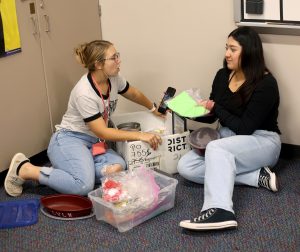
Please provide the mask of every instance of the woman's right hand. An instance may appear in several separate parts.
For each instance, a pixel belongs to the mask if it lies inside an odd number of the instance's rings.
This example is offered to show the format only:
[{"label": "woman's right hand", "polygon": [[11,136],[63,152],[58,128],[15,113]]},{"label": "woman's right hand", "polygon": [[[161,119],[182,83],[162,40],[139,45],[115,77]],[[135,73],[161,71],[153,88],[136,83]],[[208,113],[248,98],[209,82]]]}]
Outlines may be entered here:
[{"label": "woman's right hand", "polygon": [[146,142],[150,145],[152,149],[156,150],[161,143],[162,143],[162,140],[160,136],[152,133],[140,132],[140,140]]}]

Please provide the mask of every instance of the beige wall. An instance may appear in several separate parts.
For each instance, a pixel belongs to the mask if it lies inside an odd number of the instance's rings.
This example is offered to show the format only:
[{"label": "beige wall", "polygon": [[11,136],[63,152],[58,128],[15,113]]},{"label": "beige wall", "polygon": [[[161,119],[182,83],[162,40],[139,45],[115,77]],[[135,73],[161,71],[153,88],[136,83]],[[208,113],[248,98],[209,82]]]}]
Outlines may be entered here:
[{"label": "beige wall", "polygon": [[261,36],[264,46],[266,61],[268,66],[277,79],[279,86],[281,97],[281,103],[279,113],[279,125],[282,132],[281,140],[285,143],[300,145],[300,114],[299,110],[300,98],[299,94],[300,82],[300,69],[299,65],[300,57],[300,36],[293,36],[275,35],[263,34]]},{"label": "beige wall", "polygon": [[[217,69],[221,67],[227,35],[230,31],[236,27],[233,18],[233,0],[210,1],[189,0],[185,1],[173,0],[100,0],[102,11],[102,20],[103,38],[114,42],[122,57],[121,73],[127,78],[129,82],[145,92],[151,99],[158,102],[167,86],[175,86],[179,92],[190,87],[200,87],[203,97],[209,96],[211,83]],[[281,94],[281,101],[279,123],[282,133],[282,141],[286,143],[300,145],[300,122],[298,108],[299,98],[298,89],[298,83],[300,51],[300,36],[261,35],[265,51],[265,55],[268,66],[277,78]],[[121,99],[118,112],[139,110],[140,108]],[[192,123],[189,127],[194,128],[202,125]]]}]

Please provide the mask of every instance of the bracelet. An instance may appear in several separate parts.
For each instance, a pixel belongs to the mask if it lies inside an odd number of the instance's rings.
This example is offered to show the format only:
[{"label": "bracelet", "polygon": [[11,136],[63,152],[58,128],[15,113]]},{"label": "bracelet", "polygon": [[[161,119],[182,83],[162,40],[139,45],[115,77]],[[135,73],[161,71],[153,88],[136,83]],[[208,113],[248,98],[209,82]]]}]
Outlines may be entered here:
[{"label": "bracelet", "polygon": [[155,103],[153,103],[153,106],[150,110],[149,108],[149,112],[151,112],[151,113],[155,111],[156,109],[157,108]]}]

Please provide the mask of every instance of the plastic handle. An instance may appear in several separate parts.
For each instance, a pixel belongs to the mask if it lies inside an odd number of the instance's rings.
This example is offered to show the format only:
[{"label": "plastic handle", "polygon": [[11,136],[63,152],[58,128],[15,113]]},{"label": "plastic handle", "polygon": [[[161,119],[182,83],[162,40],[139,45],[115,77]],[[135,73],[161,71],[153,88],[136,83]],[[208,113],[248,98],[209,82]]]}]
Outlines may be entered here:
[{"label": "plastic handle", "polygon": [[45,32],[50,32],[49,17],[48,15],[44,14],[43,17],[44,15],[45,23]]},{"label": "plastic handle", "polygon": [[35,35],[37,35],[38,34],[37,29],[37,25],[36,18],[34,17],[30,17],[31,20],[33,25],[33,30],[32,34]]}]

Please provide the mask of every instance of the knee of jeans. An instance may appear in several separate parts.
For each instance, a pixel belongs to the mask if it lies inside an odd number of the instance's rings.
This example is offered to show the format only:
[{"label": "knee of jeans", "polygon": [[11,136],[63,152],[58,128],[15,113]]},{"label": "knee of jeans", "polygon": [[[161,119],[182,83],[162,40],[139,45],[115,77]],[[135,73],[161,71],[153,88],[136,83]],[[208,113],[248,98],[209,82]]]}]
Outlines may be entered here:
[{"label": "knee of jeans", "polygon": [[207,144],[205,152],[209,152],[213,149],[219,148],[218,147],[218,141],[216,140],[217,141],[212,141]]},{"label": "knee of jeans", "polygon": [[220,138],[223,138],[232,136],[236,135],[235,133],[228,128],[226,127],[221,127],[219,130]]},{"label": "knee of jeans", "polygon": [[122,170],[126,170],[126,162],[123,160],[118,163],[121,167]]},{"label": "knee of jeans", "polygon": [[184,173],[185,175],[185,173],[184,170],[185,172],[184,166],[185,168],[185,163],[182,157],[178,162],[177,166],[177,170],[180,175],[183,176]]},{"label": "knee of jeans", "polygon": [[70,189],[70,194],[81,195],[86,195],[94,189],[94,183],[85,183],[81,181],[80,183],[75,183],[77,184]]}]

